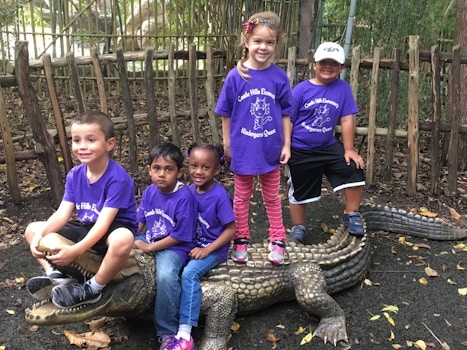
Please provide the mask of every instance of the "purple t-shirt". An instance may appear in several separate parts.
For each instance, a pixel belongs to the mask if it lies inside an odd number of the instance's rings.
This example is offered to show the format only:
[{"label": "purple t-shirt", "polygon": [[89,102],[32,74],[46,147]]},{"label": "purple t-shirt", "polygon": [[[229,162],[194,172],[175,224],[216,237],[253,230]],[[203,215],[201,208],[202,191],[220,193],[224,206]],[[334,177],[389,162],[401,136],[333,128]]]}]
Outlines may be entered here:
[{"label": "purple t-shirt", "polygon": [[[213,242],[223,233],[225,226],[235,220],[232,205],[232,201],[224,187],[216,182],[213,187],[206,192],[201,194],[196,191],[196,186],[193,184],[189,186],[195,197],[199,205],[199,209],[196,235],[195,240],[196,247],[205,247]],[[214,252],[220,263],[227,260],[228,251],[231,243],[229,242]]]},{"label": "purple t-shirt", "polygon": [[185,263],[187,260],[189,251],[194,247],[194,237],[196,230],[196,226],[198,211],[198,207],[197,202],[192,193],[187,186],[183,185],[177,191],[170,193],[162,193],[155,184],[151,184],[143,193],[137,216],[138,223],[147,224],[146,240],[150,243],[157,241],[168,236],[180,241],[180,243],[167,249],[177,253]]},{"label": "purple t-shirt", "polygon": [[349,84],[343,80],[337,79],[333,82],[325,85],[317,85],[307,80],[296,85],[292,91],[293,99],[293,112],[291,119],[293,126],[291,145],[293,148],[304,149],[317,149],[331,145],[337,141],[334,134],[335,127],[341,117],[357,113],[358,109]]},{"label": "purple t-shirt", "polygon": [[290,84],[285,71],[276,65],[272,65],[264,70],[248,70],[252,78],[245,80],[239,74],[237,68],[232,69],[227,76],[216,105],[215,111],[218,115],[231,118],[230,136],[231,140],[231,170],[237,174],[248,175],[258,175],[267,173],[275,169],[280,165],[279,160],[284,138],[282,124],[283,115],[290,116],[292,109],[292,102]]},{"label": "purple t-shirt", "polygon": [[107,168],[102,176],[95,183],[90,183],[86,175],[87,169],[87,164],[81,164],[71,169],[67,175],[63,200],[75,204],[78,220],[83,223],[95,223],[101,210],[105,207],[115,208],[119,209],[114,221],[132,224],[134,234],[137,228],[136,215],[136,202],[134,194],[134,183],[131,177],[122,166],[118,164],[112,159],[110,159]]}]

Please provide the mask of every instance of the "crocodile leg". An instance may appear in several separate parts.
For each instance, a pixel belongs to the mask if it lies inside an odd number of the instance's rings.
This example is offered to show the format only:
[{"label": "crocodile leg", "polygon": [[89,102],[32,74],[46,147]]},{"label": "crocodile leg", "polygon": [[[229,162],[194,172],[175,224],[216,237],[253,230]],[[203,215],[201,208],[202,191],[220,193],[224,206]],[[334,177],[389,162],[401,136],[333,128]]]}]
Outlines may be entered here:
[{"label": "crocodile leg", "polygon": [[325,278],[319,266],[312,263],[296,263],[291,268],[292,283],[295,290],[296,299],[299,305],[309,314],[320,318],[320,322],[313,335],[322,339],[325,344],[328,340],[335,345],[342,340],[348,342],[348,338],[345,323],[345,316],[344,312],[333,298],[328,295],[326,291],[326,283]]},{"label": "crocodile leg", "polygon": [[208,282],[204,281],[202,284],[203,297],[202,302],[201,314],[206,315],[205,330],[200,343],[197,348],[200,350],[226,350],[228,342],[230,338],[230,328],[234,320],[237,310],[237,305],[236,292],[233,288],[226,284]]}]

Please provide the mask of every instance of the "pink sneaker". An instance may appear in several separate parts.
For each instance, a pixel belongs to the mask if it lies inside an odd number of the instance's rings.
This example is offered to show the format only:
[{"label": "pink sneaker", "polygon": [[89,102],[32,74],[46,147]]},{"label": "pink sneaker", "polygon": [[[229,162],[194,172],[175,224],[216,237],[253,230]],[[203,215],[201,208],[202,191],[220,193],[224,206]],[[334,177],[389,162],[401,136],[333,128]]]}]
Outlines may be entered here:
[{"label": "pink sneaker", "polygon": [[173,342],[167,347],[167,350],[190,350],[194,349],[194,341],[192,337],[191,336],[189,341],[188,341],[182,338],[178,339],[177,339]]},{"label": "pink sneaker", "polygon": [[268,258],[273,264],[277,265],[281,265],[284,263],[285,257],[285,246],[286,248],[285,242],[281,241],[274,241],[269,244],[269,248],[270,254],[269,252]]}]

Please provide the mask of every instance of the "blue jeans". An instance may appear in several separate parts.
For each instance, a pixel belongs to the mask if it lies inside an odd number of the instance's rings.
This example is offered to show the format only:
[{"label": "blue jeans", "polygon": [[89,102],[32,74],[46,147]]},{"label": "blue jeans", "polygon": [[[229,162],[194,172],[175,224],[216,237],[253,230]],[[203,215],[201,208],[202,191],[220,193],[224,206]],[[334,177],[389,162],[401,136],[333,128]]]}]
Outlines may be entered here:
[{"label": "blue jeans", "polygon": [[156,281],[156,291],[154,313],[154,321],[157,335],[159,336],[176,334],[178,330],[178,325],[180,305],[180,297],[181,291],[180,278],[180,274],[183,267],[183,262],[176,252],[165,250],[155,252],[156,272],[155,271]]},{"label": "blue jeans", "polygon": [[185,324],[193,326],[197,326],[201,307],[202,295],[202,291],[200,282],[202,277],[213,268],[219,264],[219,262],[215,254],[211,254],[203,259],[198,260],[194,259],[190,260],[189,262],[183,270],[182,274],[180,308],[180,324]]}]

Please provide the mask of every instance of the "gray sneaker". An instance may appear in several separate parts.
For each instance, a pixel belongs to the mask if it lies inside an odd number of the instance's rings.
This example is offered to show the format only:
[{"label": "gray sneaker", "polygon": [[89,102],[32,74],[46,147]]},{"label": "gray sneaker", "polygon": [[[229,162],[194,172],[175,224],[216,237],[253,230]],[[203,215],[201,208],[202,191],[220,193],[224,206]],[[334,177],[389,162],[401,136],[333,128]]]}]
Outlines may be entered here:
[{"label": "gray sneaker", "polygon": [[59,308],[71,308],[87,304],[97,303],[101,299],[102,293],[94,293],[91,288],[87,283],[82,284],[78,283],[75,283],[70,285],[63,285],[55,286],[52,290],[52,300],[53,304]]},{"label": "gray sneaker", "polygon": [[231,259],[235,262],[242,263],[246,263],[248,260],[248,254],[247,249],[249,241],[250,240],[243,238],[239,238],[241,239],[236,239],[234,242],[233,249],[231,255]]},{"label": "gray sneaker", "polygon": [[47,300],[51,299],[51,292],[54,286],[61,285],[69,285],[77,282],[77,280],[66,275],[58,271],[54,271],[48,276],[39,276],[30,278],[26,283],[26,289],[30,294],[34,298],[38,300]]},{"label": "gray sneaker", "polygon": [[302,225],[297,225],[293,226],[289,235],[289,237],[293,238],[297,240],[301,243],[304,243],[305,227]]}]

